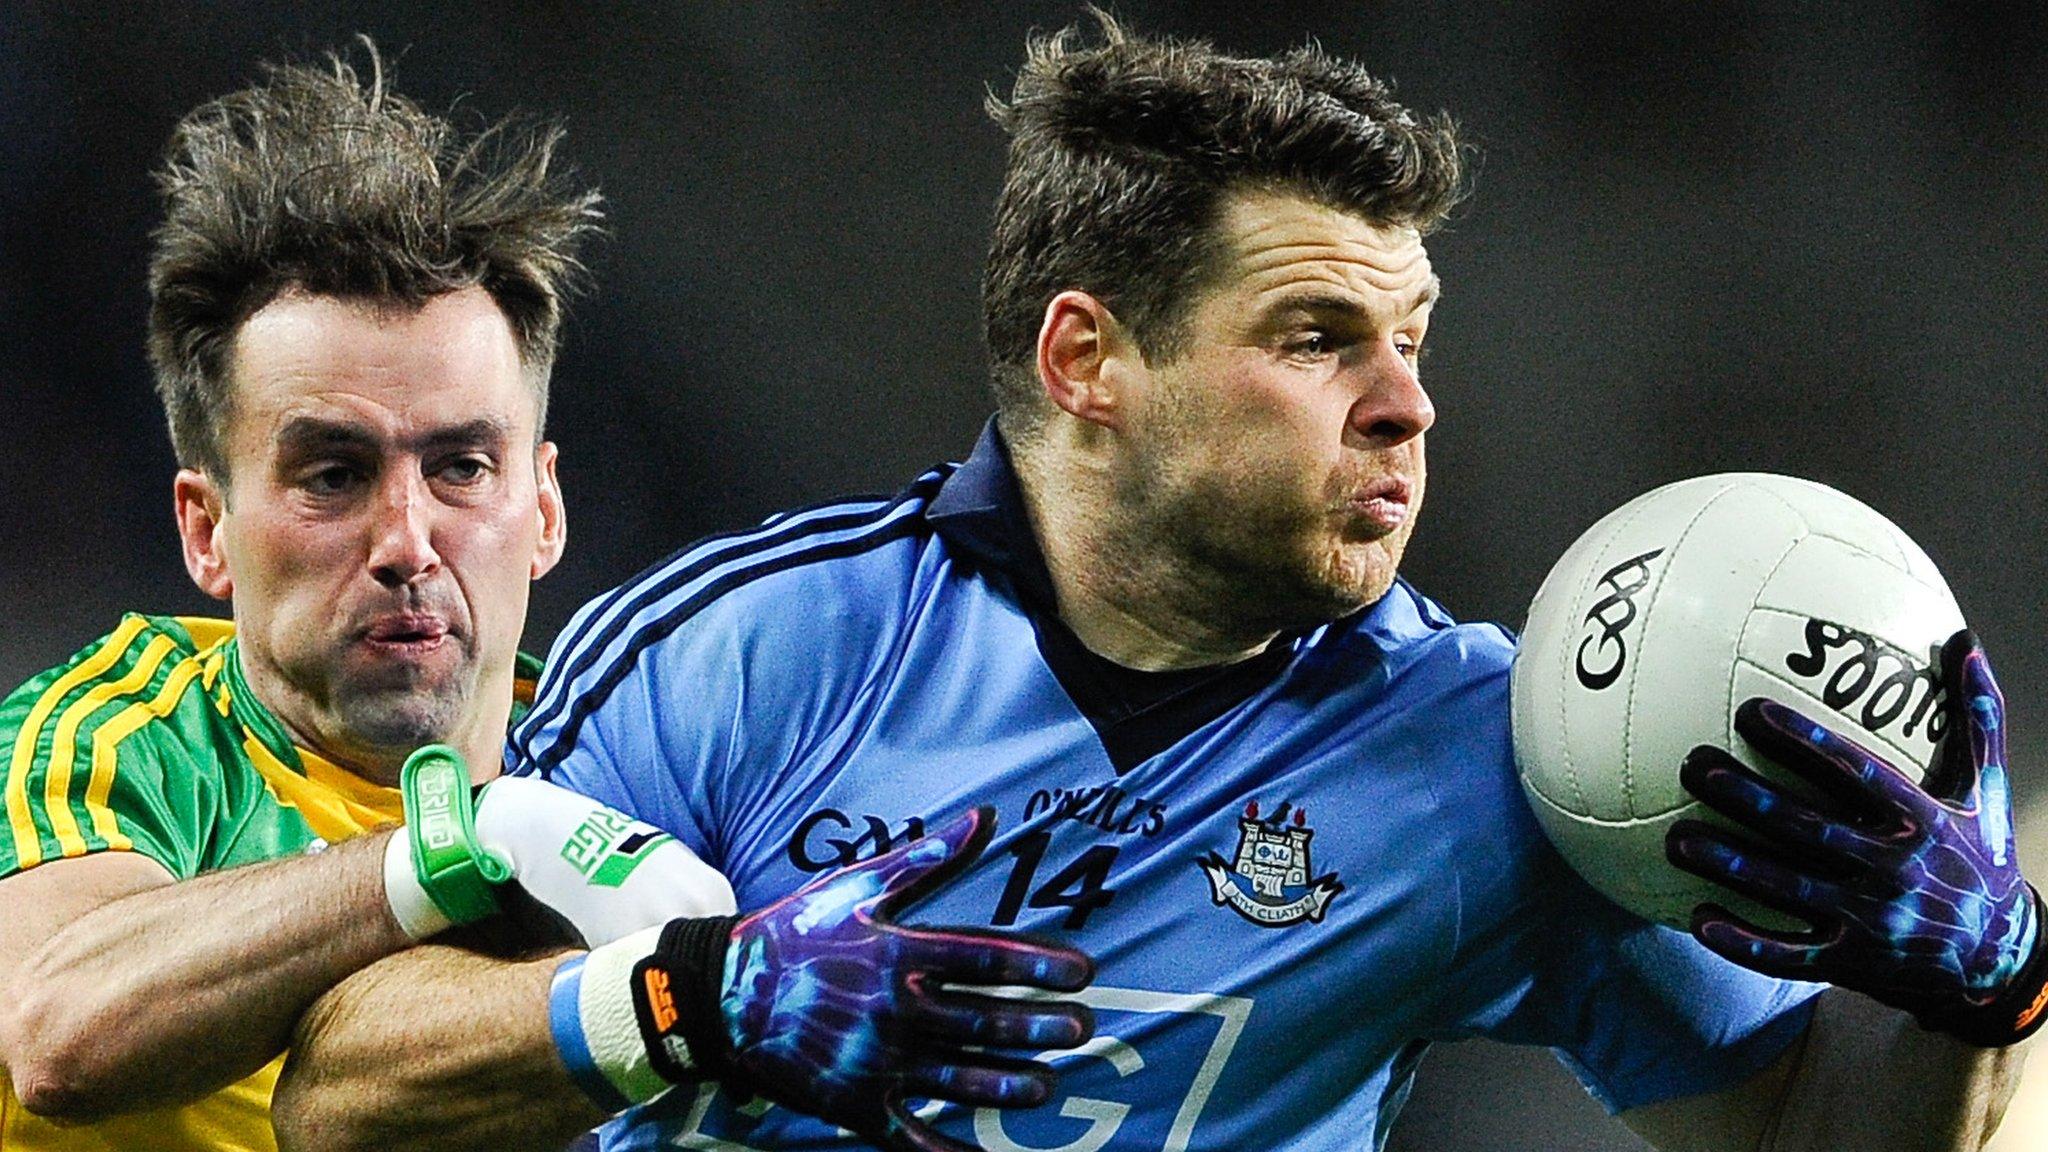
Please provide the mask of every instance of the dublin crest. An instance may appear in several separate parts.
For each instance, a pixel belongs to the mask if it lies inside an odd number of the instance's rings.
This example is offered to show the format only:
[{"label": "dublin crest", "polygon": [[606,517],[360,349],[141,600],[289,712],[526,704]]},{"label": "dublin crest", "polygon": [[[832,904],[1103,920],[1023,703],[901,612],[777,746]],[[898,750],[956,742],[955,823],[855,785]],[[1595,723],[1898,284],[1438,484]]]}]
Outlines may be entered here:
[{"label": "dublin crest", "polygon": [[1320,922],[1330,901],[1344,889],[1333,872],[1311,879],[1310,843],[1314,831],[1307,826],[1305,810],[1283,805],[1270,818],[1261,821],[1257,801],[1250,801],[1239,821],[1240,837],[1233,862],[1227,864],[1215,851],[1197,860],[1209,881],[1213,903],[1230,906],[1246,919],[1263,927],[1286,927],[1303,921]]}]

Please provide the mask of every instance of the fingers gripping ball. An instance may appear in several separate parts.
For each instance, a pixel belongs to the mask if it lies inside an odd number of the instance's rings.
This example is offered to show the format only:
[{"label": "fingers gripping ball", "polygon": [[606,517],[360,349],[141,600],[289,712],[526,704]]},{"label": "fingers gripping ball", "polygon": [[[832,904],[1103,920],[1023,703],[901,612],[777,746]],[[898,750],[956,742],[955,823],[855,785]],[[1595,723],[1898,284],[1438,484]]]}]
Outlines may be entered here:
[{"label": "fingers gripping ball", "polygon": [[1760,699],[1742,705],[1736,731],[1760,753],[1807,783],[1807,796],[1772,782],[1716,746],[1695,748],[1681,771],[1686,787],[1735,828],[1686,819],[1672,827],[1667,848],[1675,865],[1797,920],[1801,929],[1768,929],[1711,901],[1694,911],[1692,930],[1709,947],[1730,960],[1784,978],[1830,981],[1911,1013],[1924,1025],[1988,1047],[2016,1042],[2040,1027],[2048,1010],[2048,946],[2041,938],[2041,901],[2019,872],[2009,798],[2004,703],[1982,649],[1968,632],[1959,632],[1943,649],[1949,732],[1923,784],[1887,758],[1788,707]]},{"label": "fingers gripping ball", "polygon": [[1713,744],[1771,774],[1734,732],[1736,710],[1750,696],[1775,698],[1864,743],[1916,779],[1931,764],[1944,722],[1938,655],[1942,642],[1963,626],[1961,614],[1933,562],[1902,532],[1870,507],[1816,483],[1768,474],[1727,474],[1682,481],[1634,499],[1590,528],[1556,564],[1532,603],[1510,678],[1515,755],[1532,809],[1561,854],[1595,887],[1631,911],[1683,930],[1699,902],[1718,898],[1762,925],[1796,929],[1800,922],[1671,867],[1664,858],[1664,834],[1679,819],[1703,817],[1707,810],[1681,786],[1678,768],[1692,747]]}]

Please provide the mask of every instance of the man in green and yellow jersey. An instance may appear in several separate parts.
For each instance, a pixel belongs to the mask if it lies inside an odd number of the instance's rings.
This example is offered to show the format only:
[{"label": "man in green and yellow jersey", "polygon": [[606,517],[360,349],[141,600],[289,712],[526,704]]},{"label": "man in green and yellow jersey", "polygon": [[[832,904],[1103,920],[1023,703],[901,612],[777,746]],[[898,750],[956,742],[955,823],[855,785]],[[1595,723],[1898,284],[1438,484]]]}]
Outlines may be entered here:
[{"label": "man in green and yellow jersey", "polygon": [[[468,140],[384,86],[373,48],[366,77],[344,64],[271,69],[261,84],[202,106],[180,123],[158,180],[167,201],[151,267],[150,353],[180,462],[174,502],[188,572],[203,591],[232,605],[232,621],[137,615],[0,701],[0,1066],[0,1150],[273,1148],[269,1095],[294,1023],[317,996],[363,966],[490,909],[486,881],[435,869],[419,837],[378,830],[402,820],[401,767],[424,744],[453,749],[439,795],[466,804],[470,785],[497,776],[505,731],[537,667],[518,650],[530,583],[558,562],[566,535],[554,446],[542,438],[548,382],[578,243],[596,228],[598,197],[550,172],[557,129],[505,127]],[[519,864],[519,836],[549,842],[533,867],[582,868],[560,848],[581,819],[643,855],[665,839],[585,800],[535,799],[527,780],[487,788],[474,836],[544,901],[547,878]],[[655,911],[634,911],[631,928],[695,910],[730,911],[730,888],[668,840],[672,867]],[[569,916],[585,938],[608,932]]]}]

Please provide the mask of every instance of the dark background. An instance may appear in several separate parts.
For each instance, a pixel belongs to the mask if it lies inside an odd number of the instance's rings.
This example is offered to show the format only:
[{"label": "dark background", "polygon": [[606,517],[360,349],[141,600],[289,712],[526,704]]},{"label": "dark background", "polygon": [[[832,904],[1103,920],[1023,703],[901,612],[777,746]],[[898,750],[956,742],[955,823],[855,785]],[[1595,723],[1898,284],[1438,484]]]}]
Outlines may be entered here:
[{"label": "dark background", "polygon": [[[554,421],[573,526],[569,558],[538,590],[527,646],[542,651],[575,606],[688,539],[846,490],[891,490],[933,461],[963,454],[985,414],[976,285],[1003,140],[979,109],[986,86],[1005,92],[1027,32],[1075,21],[1077,4],[50,4],[0,0],[0,481],[7,517],[0,539],[0,681],[14,683],[110,629],[121,610],[208,611],[183,574],[170,512],[171,457],[142,356],[151,167],[179,114],[252,78],[257,59],[312,55],[367,30],[397,59],[398,88],[432,107],[488,118],[516,109],[567,118],[570,158],[606,191],[614,237],[595,253],[598,292],[577,307],[555,377]],[[1438,407],[1429,509],[1407,571],[1459,615],[1516,621],[1549,562],[1599,514],[1657,483],[1719,469],[1787,471],[1835,485],[1887,512],[1928,549],[1998,658],[2019,733],[2048,731],[2043,572],[2043,248],[2048,242],[2048,27],[2032,4],[1132,3],[1118,8],[1139,29],[1204,35],[1249,52],[1277,51],[1311,37],[1396,79],[1412,107],[1451,110],[1483,149],[1475,198],[1430,246],[1444,285],[1425,375]],[[1629,1148],[1543,1055],[1446,1050],[1433,1056],[1397,1148]],[[2021,744],[2021,802],[2044,799],[2040,762],[2041,740]]]}]

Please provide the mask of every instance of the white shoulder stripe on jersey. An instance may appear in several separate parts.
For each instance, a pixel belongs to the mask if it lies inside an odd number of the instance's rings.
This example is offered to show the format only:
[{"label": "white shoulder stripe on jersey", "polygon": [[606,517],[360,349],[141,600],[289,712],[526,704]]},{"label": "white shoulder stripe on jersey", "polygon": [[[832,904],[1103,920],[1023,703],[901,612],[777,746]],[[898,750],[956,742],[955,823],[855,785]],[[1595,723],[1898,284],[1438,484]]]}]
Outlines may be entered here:
[{"label": "white shoulder stripe on jersey", "polygon": [[[568,712],[566,704],[606,675],[617,663],[634,655],[640,634],[705,587],[750,567],[776,565],[802,553],[888,530],[905,518],[921,514],[927,501],[921,496],[836,503],[787,515],[740,534],[705,541],[684,550],[601,599],[594,611],[571,623],[568,646],[558,645],[533,706],[513,740],[529,758],[536,738]],[[645,594],[669,581],[679,581],[664,594],[651,597]],[[920,477],[920,486],[942,474],[935,471]],[[860,517],[854,524],[837,523],[849,516]]]},{"label": "white shoulder stripe on jersey", "polygon": [[[817,521],[853,513],[879,511],[890,504],[888,498],[829,504],[773,517],[754,528],[696,541],[591,602],[587,609],[579,612],[564,631],[567,647],[559,640],[544,672],[551,672],[585,659],[590,641],[614,625],[622,613],[634,611],[636,594],[698,564],[719,562],[726,557],[736,560],[755,554],[765,539]],[[536,697],[531,715],[538,715],[550,707],[562,681],[544,673],[542,694]]]}]

